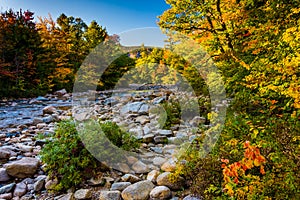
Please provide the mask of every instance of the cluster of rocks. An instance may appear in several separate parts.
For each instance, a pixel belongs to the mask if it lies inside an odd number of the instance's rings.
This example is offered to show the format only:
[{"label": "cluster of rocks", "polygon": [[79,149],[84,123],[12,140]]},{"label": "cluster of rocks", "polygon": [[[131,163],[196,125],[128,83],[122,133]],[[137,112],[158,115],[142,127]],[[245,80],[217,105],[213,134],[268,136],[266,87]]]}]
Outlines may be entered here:
[{"label": "cluster of rocks", "polygon": [[[193,131],[201,123],[205,126],[206,119],[200,116],[195,116],[186,120],[182,119],[180,124],[175,125],[169,130],[162,129],[165,115],[161,103],[175,97],[170,90],[148,91],[113,94],[104,92],[93,96],[82,93],[80,98],[73,96],[74,109],[61,109],[55,106],[45,104],[51,99],[59,99],[64,102],[70,102],[72,96],[64,91],[59,91],[55,94],[30,100],[31,104],[40,104],[44,105],[40,116],[34,118],[31,123],[23,124],[1,130],[0,139],[0,199],[59,199],[63,200],[70,199],[122,199],[126,200],[161,199],[181,199],[176,196],[176,191],[181,190],[186,184],[184,180],[179,178],[177,182],[171,182],[168,178],[174,170],[177,161],[174,156],[182,143],[193,140],[196,136]],[[114,175],[103,177],[96,184],[86,184],[86,187],[76,190],[70,189],[67,194],[57,195],[50,194],[46,190],[57,184],[57,180],[50,180],[43,170],[43,166],[39,159],[39,153],[45,143],[44,139],[38,139],[37,134],[50,135],[54,133],[55,123],[63,119],[71,118],[72,114],[76,120],[81,121],[92,117],[115,122],[133,134],[143,142],[140,151],[142,156],[138,159],[132,158],[129,162],[123,163],[122,167],[116,171],[111,170]],[[200,198],[187,195],[184,200],[196,200]],[[105,185],[100,188],[98,183],[102,183],[104,178]],[[87,182],[95,182],[95,180],[87,180]]]},{"label": "cluster of rocks", "polygon": [[[63,119],[70,118],[72,113],[68,110],[71,108],[71,94],[67,94],[66,90],[59,90],[55,94],[42,97],[38,97],[33,99],[21,100],[14,102],[6,101],[2,101],[1,105],[4,109],[10,106],[21,109],[19,115],[21,119],[20,121],[16,121],[16,124],[6,124],[4,123],[0,130],[0,199],[38,199],[38,196],[42,193],[46,193],[45,187],[48,181],[39,158],[39,154],[46,141],[38,137],[50,136],[54,133],[55,127],[55,123]],[[23,115],[29,112],[28,116]],[[65,106],[68,108],[61,110]],[[37,112],[36,108],[40,109]]]}]

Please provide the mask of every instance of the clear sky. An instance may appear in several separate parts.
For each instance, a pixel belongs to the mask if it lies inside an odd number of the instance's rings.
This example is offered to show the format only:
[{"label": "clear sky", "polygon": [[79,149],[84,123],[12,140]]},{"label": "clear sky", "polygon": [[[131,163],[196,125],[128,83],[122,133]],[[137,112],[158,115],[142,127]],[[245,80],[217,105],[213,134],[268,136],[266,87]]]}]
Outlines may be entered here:
[{"label": "clear sky", "polygon": [[0,9],[2,12],[12,7],[15,11],[21,8],[24,10],[29,10],[35,13],[35,16],[48,16],[49,12],[55,20],[61,13],[65,13],[68,16],[81,17],[88,25],[92,20],[96,20],[98,23],[106,28],[109,34],[117,34],[131,29],[147,27],[157,27],[157,16],[162,14],[169,7],[164,0],[0,0]]}]

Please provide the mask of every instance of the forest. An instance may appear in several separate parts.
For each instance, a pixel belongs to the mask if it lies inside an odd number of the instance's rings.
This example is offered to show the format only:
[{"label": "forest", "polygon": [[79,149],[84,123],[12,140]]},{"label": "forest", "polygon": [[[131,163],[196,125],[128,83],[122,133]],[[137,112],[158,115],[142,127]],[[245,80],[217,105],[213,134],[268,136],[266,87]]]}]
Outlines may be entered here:
[{"label": "forest", "polygon": [[[192,144],[180,158],[188,163],[178,163],[172,179],[183,177],[189,182],[189,191],[208,199],[300,199],[300,54],[300,1],[294,0],[165,0],[171,7],[159,16],[158,26],[169,36],[169,45],[175,40],[173,32],[184,34],[201,45],[211,57],[221,74],[225,84],[226,96],[233,100],[227,110],[226,119],[221,135],[212,151],[203,157],[204,148],[200,151],[198,146],[206,142],[200,137],[194,147]],[[85,58],[98,44],[108,42],[119,45],[118,35],[108,35],[107,30],[94,20],[88,26],[82,19],[62,14],[54,21],[51,16],[34,20],[34,13],[29,11],[16,11],[10,10],[0,14],[0,98],[8,97],[16,98],[38,96],[64,88],[71,92],[77,72]],[[154,80],[162,74],[167,74],[165,79],[159,79],[161,84],[175,84],[178,79],[175,72],[182,74],[191,84],[197,95],[210,95],[203,79],[199,79],[194,68],[170,51],[170,45],[162,49],[141,48],[138,57],[131,58],[126,53],[112,63],[98,84],[98,89],[112,89],[120,77],[130,69],[140,70],[138,76],[131,81],[143,80],[143,73],[151,73]],[[160,65],[156,71],[149,67],[149,72],[142,71],[139,66],[150,61]]]}]

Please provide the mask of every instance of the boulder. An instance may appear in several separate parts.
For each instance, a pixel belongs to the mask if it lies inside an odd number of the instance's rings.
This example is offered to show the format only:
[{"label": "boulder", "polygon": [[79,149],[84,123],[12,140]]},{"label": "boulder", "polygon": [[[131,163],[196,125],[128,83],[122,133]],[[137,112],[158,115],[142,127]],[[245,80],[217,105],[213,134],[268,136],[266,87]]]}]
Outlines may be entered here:
[{"label": "boulder", "polygon": [[141,181],[129,186],[124,190],[123,191],[121,195],[124,200],[145,200],[149,199],[149,195],[152,189],[154,188],[154,184],[150,181],[148,180],[144,180],[146,181]]},{"label": "boulder", "polygon": [[5,167],[8,174],[9,175],[18,178],[24,178],[33,176],[38,168],[39,164],[39,160],[35,158],[25,157],[20,160],[14,161],[10,163],[4,165],[4,169]]}]

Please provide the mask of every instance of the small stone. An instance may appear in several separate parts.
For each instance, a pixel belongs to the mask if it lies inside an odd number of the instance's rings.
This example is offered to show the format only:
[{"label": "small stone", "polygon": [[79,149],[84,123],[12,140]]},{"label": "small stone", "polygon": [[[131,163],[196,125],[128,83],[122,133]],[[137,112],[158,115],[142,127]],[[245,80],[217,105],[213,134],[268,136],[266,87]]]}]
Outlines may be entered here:
[{"label": "small stone", "polygon": [[11,179],[7,173],[5,168],[0,168],[0,182],[5,182],[10,180]]},{"label": "small stone", "polygon": [[0,194],[8,193],[12,191],[14,188],[16,184],[15,183],[11,183],[11,184],[6,185],[0,188]]},{"label": "small stone", "polygon": [[[53,122],[54,118],[55,117],[49,116],[45,117],[42,118],[43,122],[44,123],[48,124],[52,122]],[[57,121],[57,120],[56,119],[56,121]]]},{"label": "small stone", "polygon": [[184,185],[184,183],[185,183],[183,178],[181,177],[180,176],[176,182],[174,182],[169,180],[169,176],[172,174],[169,172],[165,172],[161,174],[157,177],[157,185],[160,186],[166,186],[173,190],[177,190],[181,189]]},{"label": "small stone", "polygon": [[168,199],[172,194],[169,188],[165,186],[159,186],[155,187],[150,193],[150,197],[153,199],[162,200]]},{"label": "small stone", "polygon": [[92,178],[86,182],[88,182],[88,185],[93,186],[98,186],[106,184],[105,183],[105,179],[101,177],[97,178]]},{"label": "small stone", "polygon": [[158,130],[157,133],[162,136],[170,137],[174,135],[173,134],[171,130]]},{"label": "small stone", "polygon": [[8,159],[10,156],[10,152],[6,150],[2,149],[0,149],[0,159]]},{"label": "small stone", "polygon": [[155,138],[154,136],[154,141],[156,144],[160,143],[164,143],[163,144],[168,142],[168,138],[165,136],[156,136]]},{"label": "small stone", "polygon": [[121,179],[122,181],[126,182],[135,183],[141,180],[140,178],[134,175],[130,174],[126,174],[122,176]]},{"label": "small stone", "polygon": [[148,166],[144,163],[140,161],[138,161],[134,164],[133,164],[132,168],[135,172],[140,174],[144,173],[148,173],[150,170]]},{"label": "small stone", "polygon": [[166,172],[171,172],[175,171],[176,167],[176,163],[174,159],[170,159],[161,166],[161,170],[165,171]]},{"label": "small stone", "polygon": [[34,147],[26,145],[19,143],[15,145],[21,150],[19,151],[26,152],[32,152],[33,148]]},{"label": "small stone", "polygon": [[163,149],[160,147],[153,146],[155,147],[150,147],[151,150],[156,153],[161,154],[163,153]]},{"label": "small stone", "polygon": [[127,160],[130,165],[131,165],[137,162],[139,160],[137,158],[133,156],[129,156],[128,158],[127,156]]},{"label": "small stone", "polygon": [[117,190],[122,192],[124,189],[131,185],[131,183],[129,182],[116,182],[118,183],[113,183],[110,189],[112,191],[113,191]]},{"label": "small stone", "polygon": [[45,97],[41,96],[39,96],[35,99],[38,101],[49,101],[49,99]]},{"label": "small stone", "polygon": [[124,200],[147,200],[151,191],[154,187],[154,185],[151,181],[145,180],[146,181],[141,181],[129,186],[124,190],[123,191],[121,195]]},{"label": "small stone", "polygon": [[155,97],[157,98],[153,99],[153,104],[159,104],[166,100],[166,98],[164,97]]},{"label": "small stone", "polygon": [[12,199],[13,196],[12,193],[3,193],[5,194],[0,194],[0,199],[2,199],[7,200]]},{"label": "small stone", "polygon": [[92,191],[89,189],[80,189],[76,191],[74,195],[75,199],[81,200],[82,199],[88,199],[92,197]]},{"label": "small stone", "polygon": [[150,122],[150,121],[149,117],[143,115],[138,117],[137,117],[135,121],[141,124],[141,125],[145,125],[145,124]]},{"label": "small stone", "polygon": [[204,117],[196,116],[190,121],[190,125],[194,127],[198,127],[200,123],[201,124],[204,124],[206,120]]},{"label": "small stone", "polygon": [[55,107],[53,106],[46,106],[46,107],[42,109],[44,110],[42,110],[44,115],[47,114],[51,114],[49,115],[56,113],[57,111]]},{"label": "small stone", "polygon": [[145,135],[146,135],[150,134],[151,130],[147,125],[143,127],[143,131]]},{"label": "small stone", "polygon": [[46,123],[40,123],[35,126],[39,129],[44,129],[42,128],[47,127],[47,124]]},{"label": "small stone", "polygon": [[129,113],[138,113],[140,109],[144,103],[142,102],[132,102],[127,104],[121,109],[120,113],[124,115],[124,114]]},{"label": "small stone", "polygon": [[147,114],[149,112],[149,108],[150,108],[148,104],[143,104],[138,111],[139,114]]},{"label": "small stone", "polygon": [[39,165],[39,160],[35,158],[33,158],[25,157],[20,160],[14,161],[10,163],[4,165],[4,169],[5,167],[8,174],[9,175],[18,178],[23,178],[30,177],[35,174],[36,171]]},{"label": "small stone", "polygon": [[66,89],[63,89],[59,90],[53,93],[56,95],[60,96],[61,97],[66,94],[67,94],[67,93]]},{"label": "small stone", "polygon": [[157,166],[160,166],[166,162],[166,159],[161,157],[155,157],[153,160],[153,164]]},{"label": "small stone", "polygon": [[64,195],[63,195],[59,198],[56,200],[75,200],[74,195],[74,193],[69,193]]},{"label": "small stone", "polygon": [[23,182],[19,182],[21,183],[16,184],[16,187],[14,191],[13,196],[17,196],[20,197],[24,195],[24,193],[25,195],[27,191],[27,187],[25,183]]},{"label": "small stone", "polygon": [[36,125],[40,123],[43,123],[43,119],[41,118],[34,118],[33,121],[33,123],[31,124]]},{"label": "small stone", "polygon": [[120,163],[118,167],[117,165],[119,171],[123,172],[124,173],[129,173],[130,171],[130,167],[125,163],[121,163],[121,165]]},{"label": "small stone", "polygon": [[120,200],[121,198],[121,192],[119,191],[101,191],[99,198],[99,200]]},{"label": "small stone", "polygon": [[56,179],[52,180],[50,180],[46,181],[45,187],[47,190],[51,190],[52,189],[58,184],[58,180]]},{"label": "small stone", "polygon": [[154,137],[156,137],[152,134],[148,134],[144,136],[143,137],[143,142],[148,143],[150,143],[154,141]]},{"label": "small stone", "polygon": [[34,191],[41,191],[43,188],[45,183],[46,177],[45,175],[42,175],[38,176],[35,180],[34,187]]},{"label": "small stone", "polygon": [[152,170],[152,171],[148,173],[147,178],[147,180],[152,181],[150,182],[156,183],[156,180],[159,174],[159,171],[155,170]]},{"label": "small stone", "polygon": [[34,196],[31,194],[27,194],[23,196],[19,199],[22,200],[30,200],[34,199]]}]

